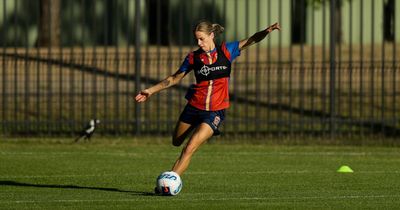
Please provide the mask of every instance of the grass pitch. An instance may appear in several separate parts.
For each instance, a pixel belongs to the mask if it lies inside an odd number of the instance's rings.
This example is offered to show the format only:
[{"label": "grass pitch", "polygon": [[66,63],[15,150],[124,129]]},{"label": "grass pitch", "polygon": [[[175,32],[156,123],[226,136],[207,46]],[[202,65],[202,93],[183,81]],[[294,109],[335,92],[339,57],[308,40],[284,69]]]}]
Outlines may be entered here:
[{"label": "grass pitch", "polygon": [[[156,177],[161,172],[170,169],[181,149],[169,145],[169,138],[154,141],[143,139],[113,139],[95,139],[90,143],[72,144],[73,139],[20,140],[22,139],[4,140],[0,141],[0,209],[293,209],[397,209],[400,205],[400,147],[350,146],[299,146],[236,144],[223,144],[216,141],[205,145],[196,153],[188,170],[183,176],[183,189],[179,195],[172,197],[154,196],[153,191]],[[342,165],[349,165],[355,173],[339,173],[335,171]]]}]

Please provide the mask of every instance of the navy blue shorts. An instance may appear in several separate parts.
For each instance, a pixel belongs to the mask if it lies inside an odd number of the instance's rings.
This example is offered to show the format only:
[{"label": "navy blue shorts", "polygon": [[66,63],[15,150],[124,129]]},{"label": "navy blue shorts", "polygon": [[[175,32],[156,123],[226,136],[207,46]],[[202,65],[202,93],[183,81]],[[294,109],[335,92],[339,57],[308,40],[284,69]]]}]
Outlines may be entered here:
[{"label": "navy blue shorts", "polygon": [[196,127],[202,123],[206,123],[207,124],[213,129],[214,133],[213,135],[218,135],[221,133],[218,129],[222,121],[224,120],[225,116],[225,110],[211,111],[207,111],[201,110],[192,106],[189,104],[187,104],[184,109],[180,116],[179,120],[185,123],[191,124],[191,125]]}]

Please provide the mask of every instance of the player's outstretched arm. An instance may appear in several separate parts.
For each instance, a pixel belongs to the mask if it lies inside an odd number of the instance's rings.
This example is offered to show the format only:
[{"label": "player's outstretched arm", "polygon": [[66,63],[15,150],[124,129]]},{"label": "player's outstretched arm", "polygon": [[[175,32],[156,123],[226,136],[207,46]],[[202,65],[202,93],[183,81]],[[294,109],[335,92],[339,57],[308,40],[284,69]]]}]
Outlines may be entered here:
[{"label": "player's outstretched arm", "polygon": [[261,41],[262,40],[270,33],[274,30],[280,30],[280,26],[279,23],[273,23],[275,24],[271,25],[265,29],[256,33],[250,37],[239,42],[239,49],[242,50],[243,50],[252,45]]},{"label": "player's outstretched arm", "polygon": [[183,79],[186,74],[186,72],[183,72],[178,70],[177,72],[169,76],[157,84],[149,88],[143,90],[138,93],[135,97],[136,102],[143,102],[147,100],[153,94],[177,84],[178,83]]}]

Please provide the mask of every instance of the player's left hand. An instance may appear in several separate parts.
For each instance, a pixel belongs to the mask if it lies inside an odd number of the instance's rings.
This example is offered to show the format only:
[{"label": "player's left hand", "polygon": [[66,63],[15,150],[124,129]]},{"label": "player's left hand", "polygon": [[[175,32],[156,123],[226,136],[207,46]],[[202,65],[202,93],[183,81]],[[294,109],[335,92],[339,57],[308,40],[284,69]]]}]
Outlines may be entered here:
[{"label": "player's left hand", "polygon": [[274,30],[280,30],[281,29],[279,23],[275,23],[271,25],[266,29],[268,32],[268,33],[272,32]]}]

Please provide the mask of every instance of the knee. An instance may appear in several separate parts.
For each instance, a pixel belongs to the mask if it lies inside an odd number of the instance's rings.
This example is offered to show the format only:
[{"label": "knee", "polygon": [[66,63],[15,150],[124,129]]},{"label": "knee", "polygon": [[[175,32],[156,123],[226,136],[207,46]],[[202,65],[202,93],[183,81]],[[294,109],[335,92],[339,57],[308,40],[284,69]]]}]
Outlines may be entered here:
[{"label": "knee", "polygon": [[178,146],[182,145],[183,141],[183,139],[175,136],[173,136],[172,141],[173,146],[180,147]]},{"label": "knee", "polygon": [[197,150],[197,146],[195,146],[190,144],[188,145],[184,148],[183,154],[184,153],[186,155],[191,155],[189,156],[193,155],[196,150]]},{"label": "knee", "polygon": [[177,141],[174,139],[173,138],[172,145],[178,147],[183,143]]}]

